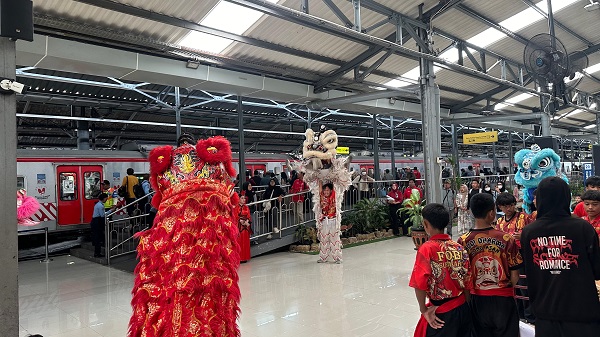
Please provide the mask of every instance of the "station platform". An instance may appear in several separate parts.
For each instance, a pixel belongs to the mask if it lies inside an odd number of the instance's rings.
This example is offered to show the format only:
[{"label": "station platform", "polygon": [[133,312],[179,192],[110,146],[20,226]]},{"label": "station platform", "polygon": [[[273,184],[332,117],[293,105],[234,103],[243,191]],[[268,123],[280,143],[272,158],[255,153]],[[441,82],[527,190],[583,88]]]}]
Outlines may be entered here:
[{"label": "station platform", "polygon": [[[239,272],[242,297],[239,324],[243,337],[285,336],[289,337],[310,336],[318,337],[363,336],[397,337],[412,336],[419,314],[413,290],[408,287],[408,280],[414,261],[415,252],[410,238],[402,237],[376,243],[344,249],[344,264],[317,264],[317,256],[286,252],[270,254],[255,258],[240,266]],[[32,261],[20,262],[19,267],[20,337],[38,333],[46,337],[125,337],[131,312],[130,303],[134,274],[69,256],[59,256],[48,264]]]}]

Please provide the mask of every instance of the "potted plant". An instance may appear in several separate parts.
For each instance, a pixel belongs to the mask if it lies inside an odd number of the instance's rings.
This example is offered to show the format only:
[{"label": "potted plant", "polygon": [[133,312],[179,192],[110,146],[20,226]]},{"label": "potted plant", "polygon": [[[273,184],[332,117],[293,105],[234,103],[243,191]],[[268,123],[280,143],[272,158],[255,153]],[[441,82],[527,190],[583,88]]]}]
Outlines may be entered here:
[{"label": "potted plant", "polygon": [[389,222],[389,209],[388,205],[383,203],[378,199],[363,199],[356,203],[353,210],[354,224],[359,233],[372,233],[388,226]]},{"label": "potted plant", "polygon": [[402,204],[403,207],[398,211],[400,211],[405,213],[407,217],[405,223],[411,224],[410,230],[411,236],[416,249],[418,249],[422,244],[428,240],[428,236],[424,229],[423,224],[422,210],[426,203],[426,200],[421,200],[420,193],[417,189],[412,190],[410,198],[404,200]]}]

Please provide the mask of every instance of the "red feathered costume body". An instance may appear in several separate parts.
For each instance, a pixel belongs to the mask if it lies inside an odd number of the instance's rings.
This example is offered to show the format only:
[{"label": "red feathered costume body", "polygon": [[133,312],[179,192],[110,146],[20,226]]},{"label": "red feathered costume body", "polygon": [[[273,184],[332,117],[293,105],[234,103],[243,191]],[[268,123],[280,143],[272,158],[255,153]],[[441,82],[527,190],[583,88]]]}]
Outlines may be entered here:
[{"label": "red feathered costume body", "polygon": [[138,257],[139,262],[136,268],[132,304],[133,310],[128,337],[220,337],[241,336],[236,322],[239,312],[240,294],[237,271],[239,264],[238,223],[236,206],[238,202],[230,177],[236,175],[231,163],[231,152],[229,143],[224,137],[214,137],[198,142],[196,146],[185,144],[174,149],[168,146],[154,149],[149,155],[151,182],[156,193],[152,200],[153,206],[158,209],[153,228],[139,235]]}]

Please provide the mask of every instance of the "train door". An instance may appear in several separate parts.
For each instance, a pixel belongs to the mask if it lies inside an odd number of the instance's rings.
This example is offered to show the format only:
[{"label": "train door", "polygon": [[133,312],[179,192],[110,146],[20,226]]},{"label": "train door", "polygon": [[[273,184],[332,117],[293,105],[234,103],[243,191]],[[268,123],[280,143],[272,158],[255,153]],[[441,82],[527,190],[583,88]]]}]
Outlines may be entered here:
[{"label": "train door", "polygon": [[266,173],[266,165],[264,164],[246,164],[246,170],[250,170],[252,176],[254,175],[254,171],[257,170],[262,174],[264,174],[265,171]]},{"label": "train door", "polygon": [[57,210],[58,214],[57,219],[57,224],[62,226],[89,223],[92,217],[93,209],[100,191],[102,179],[102,166],[87,166],[65,165],[59,165],[57,168]]}]

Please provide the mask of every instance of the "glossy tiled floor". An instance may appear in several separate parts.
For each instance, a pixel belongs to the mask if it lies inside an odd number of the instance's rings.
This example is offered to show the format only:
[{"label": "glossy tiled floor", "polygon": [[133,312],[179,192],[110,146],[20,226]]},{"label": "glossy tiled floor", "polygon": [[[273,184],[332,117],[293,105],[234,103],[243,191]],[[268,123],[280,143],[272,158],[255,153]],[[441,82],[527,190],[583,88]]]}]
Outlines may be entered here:
[{"label": "glossy tiled floor", "polygon": [[[240,267],[240,285],[242,293],[242,311],[239,323],[243,337],[285,336],[289,337],[310,336],[314,337],[355,336],[401,337],[411,336],[419,315],[413,290],[407,286],[415,255],[411,238],[396,238],[388,241],[344,249],[344,264],[316,264],[317,256],[288,253],[279,253],[255,258]],[[125,337],[131,311],[129,304],[133,278],[132,274],[101,266],[72,257],[62,256],[47,264],[32,261],[20,263],[19,287],[21,337],[31,333],[39,333],[46,337]]]}]

